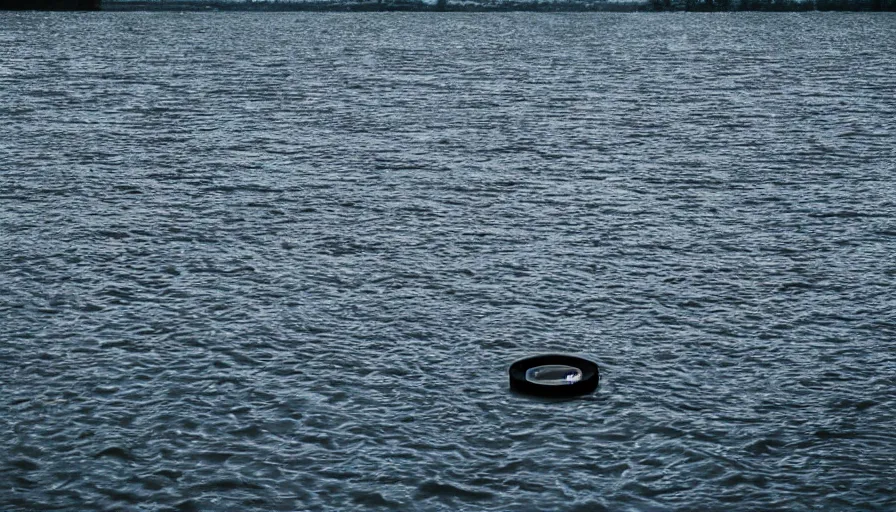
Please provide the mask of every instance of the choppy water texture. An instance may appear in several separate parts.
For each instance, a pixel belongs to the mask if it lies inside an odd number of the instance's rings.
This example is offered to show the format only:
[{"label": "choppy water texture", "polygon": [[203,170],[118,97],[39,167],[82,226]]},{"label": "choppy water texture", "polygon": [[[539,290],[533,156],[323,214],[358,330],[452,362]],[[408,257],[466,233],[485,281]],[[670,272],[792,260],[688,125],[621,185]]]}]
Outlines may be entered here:
[{"label": "choppy water texture", "polygon": [[[896,350],[896,16],[851,14],[683,15],[116,13],[70,14],[0,14],[0,405],[0,506],[1,510],[582,510],[892,510],[896,505]],[[505,370],[513,359],[547,350],[589,355],[602,365],[602,386],[589,397],[553,403],[510,393]]]}]

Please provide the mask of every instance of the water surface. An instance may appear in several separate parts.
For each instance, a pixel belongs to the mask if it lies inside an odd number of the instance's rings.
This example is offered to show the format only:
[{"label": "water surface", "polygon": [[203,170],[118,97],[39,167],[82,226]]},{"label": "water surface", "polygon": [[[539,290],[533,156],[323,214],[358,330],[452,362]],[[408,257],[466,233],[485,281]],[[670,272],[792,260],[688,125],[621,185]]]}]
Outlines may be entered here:
[{"label": "water surface", "polygon": [[[8,13],[0,15],[0,506],[4,510],[631,510],[884,510],[896,508],[896,403],[896,291],[896,16],[889,14],[520,14]],[[505,371],[514,359],[547,350],[586,355],[601,364],[602,386],[590,397],[554,402],[513,395]]]}]

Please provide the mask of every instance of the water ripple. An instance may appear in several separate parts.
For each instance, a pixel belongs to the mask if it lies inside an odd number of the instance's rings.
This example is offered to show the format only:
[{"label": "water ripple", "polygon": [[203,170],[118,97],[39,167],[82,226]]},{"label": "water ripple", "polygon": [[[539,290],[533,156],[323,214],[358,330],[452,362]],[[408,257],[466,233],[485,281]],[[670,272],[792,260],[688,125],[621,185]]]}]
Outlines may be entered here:
[{"label": "water ripple", "polygon": [[[4,510],[594,510],[787,509],[893,509],[895,360],[888,345],[896,333],[894,190],[896,116],[893,17],[886,14],[578,15],[511,14],[19,13],[0,18],[0,112],[8,134],[0,142],[0,507]],[[512,359],[542,350],[587,354],[601,362],[602,383],[596,395],[565,401],[536,400],[508,392],[505,371]]]}]

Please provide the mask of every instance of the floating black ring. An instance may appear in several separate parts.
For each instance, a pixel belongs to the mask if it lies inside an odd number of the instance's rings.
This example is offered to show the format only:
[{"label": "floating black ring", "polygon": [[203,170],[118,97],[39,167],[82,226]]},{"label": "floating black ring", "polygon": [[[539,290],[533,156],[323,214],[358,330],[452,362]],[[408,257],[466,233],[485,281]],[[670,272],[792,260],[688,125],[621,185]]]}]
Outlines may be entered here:
[{"label": "floating black ring", "polygon": [[559,354],[544,354],[515,361],[509,368],[510,389],[526,394],[549,397],[568,397],[591,393],[597,388],[599,380],[599,372],[597,364],[584,358]]}]

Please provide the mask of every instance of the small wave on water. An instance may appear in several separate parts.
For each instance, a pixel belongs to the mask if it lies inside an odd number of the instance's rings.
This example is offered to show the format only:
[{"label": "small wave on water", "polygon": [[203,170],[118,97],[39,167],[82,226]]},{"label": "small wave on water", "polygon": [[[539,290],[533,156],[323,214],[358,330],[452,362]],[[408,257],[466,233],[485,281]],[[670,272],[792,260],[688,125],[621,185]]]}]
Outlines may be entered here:
[{"label": "small wave on water", "polygon": [[[21,13],[0,17],[0,110],[7,133],[0,145],[0,510],[690,510],[694,509],[885,510],[896,507],[893,479],[896,298],[894,294],[896,118],[893,17],[885,14],[578,15],[509,14]],[[565,401],[529,398],[508,391],[509,362],[541,351],[581,354],[599,362],[602,382],[596,393]]]}]

